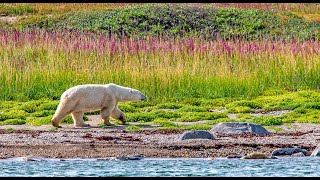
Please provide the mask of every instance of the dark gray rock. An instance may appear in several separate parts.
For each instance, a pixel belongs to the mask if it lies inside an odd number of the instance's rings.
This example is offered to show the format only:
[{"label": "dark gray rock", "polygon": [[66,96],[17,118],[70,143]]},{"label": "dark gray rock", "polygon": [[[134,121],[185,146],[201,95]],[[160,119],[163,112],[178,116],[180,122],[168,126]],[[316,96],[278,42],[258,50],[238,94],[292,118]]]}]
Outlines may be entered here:
[{"label": "dark gray rock", "polygon": [[208,131],[201,130],[197,130],[195,131],[189,131],[185,132],[180,136],[179,140],[192,139],[210,139],[215,140],[214,136],[213,135],[213,134]]},{"label": "dark gray rock", "polygon": [[310,156],[320,156],[320,145],[318,145],[311,154]]},{"label": "dark gray rock", "polygon": [[272,156],[278,156],[287,155],[291,155],[296,153],[300,153],[300,152],[304,154],[306,156],[308,152],[307,151],[307,150],[299,148],[281,148],[283,149],[278,149],[273,151],[272,154]]},{"label": "dark gray rock", "polygon": [[264,135],[271,134],[265,128],[260,125],[252,123],[244,122],[222,122],[224,123],[219,123],[212,128],[211,131],[211,132],[219,134],[242,134],[249,133],[259,135]]}]

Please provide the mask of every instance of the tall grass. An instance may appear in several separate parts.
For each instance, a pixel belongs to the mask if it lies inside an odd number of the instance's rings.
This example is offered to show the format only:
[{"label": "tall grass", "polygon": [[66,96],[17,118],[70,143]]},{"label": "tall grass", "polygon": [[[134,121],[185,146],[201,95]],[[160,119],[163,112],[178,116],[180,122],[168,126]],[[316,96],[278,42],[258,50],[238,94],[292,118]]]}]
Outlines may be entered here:
[{"label": "tall grass", "polygon": [[114,83],[138,89],[145,93],[151,101],[166,101],[172,99],[198,98],[237,97],[249,97],[256,96],[269,89],[286,89],[290,90],[311,89],[320,89],[320,50],[319,41],[312,40],[301,42],[293,40],[289,42],[267,40],[263,41],[244,41],[240,40],[226,41],[220,39],[209,41],[205,41],[199,38],[183,38],[149,37],[143,39],[109,37],[104,34],[84,32],[72,32],[68,31],[60,32],[40,30],[30,30],[26,31],[0,31],[0,100],[20,100],[37,99],[45,97],[53,99],[58,99],[63,91],[74,85],[89,83]]}]

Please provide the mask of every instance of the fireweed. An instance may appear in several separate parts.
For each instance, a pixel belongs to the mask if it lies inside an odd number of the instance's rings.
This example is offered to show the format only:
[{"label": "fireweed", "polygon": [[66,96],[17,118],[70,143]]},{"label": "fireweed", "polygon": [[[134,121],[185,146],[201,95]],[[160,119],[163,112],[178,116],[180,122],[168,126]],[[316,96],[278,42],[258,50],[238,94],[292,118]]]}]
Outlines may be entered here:
[{"label": "fireweed", "polygon": [[269,89],[303,90],[320,88],[320,50],[319,41],[312,40],[301,42],[293,40],[289,42],[268,40],[260,41],[248,41],[240,40],[226,41],[219,39],[212,41],[205,41],[199,38],[182,38],[154,37],[150,36],[143,39],[110,37],[102,33],[74,32],[67,31],[61,32],[51,32],[43,30],[30,30],[26,31],[0,31],[0,100],[20,100],[37,99],[45,97],[53,99],[59,99],[61,93],[71,86],[88,83],[114,83],[139,89],[147,95],[150,101],[167,101],[172,99],[233,97],[251,97],[256,96]]}]

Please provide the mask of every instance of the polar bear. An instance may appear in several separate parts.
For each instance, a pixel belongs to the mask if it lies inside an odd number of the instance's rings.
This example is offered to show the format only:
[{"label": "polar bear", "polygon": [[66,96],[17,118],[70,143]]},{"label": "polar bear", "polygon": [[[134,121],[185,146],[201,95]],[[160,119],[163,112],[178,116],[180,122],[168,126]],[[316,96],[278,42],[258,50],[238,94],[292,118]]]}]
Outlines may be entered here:
[{"label": "polar bear", "polygon": [[87,84],[75,86],[67,90],[61,95],[60,102],[54,115],[51,121],[53,126],[58,127],[62,127],[58,125],[67,115],[71,113],[74,123],[74,127],[85,127],[90,125],[84,123],[83,118],[84,112],[88,112],[93,111],[100,110],[100,114],[103,121],[106,125],[112,125],[109,120],[111,115],[112,118],[119,119],[123,123],[127,122],[124,114],[118,107],[118,102],[133,101],[131,102],[144,101],[147,97],[139,91],[128,87],[125,87],[111,83],[107,84]]}]

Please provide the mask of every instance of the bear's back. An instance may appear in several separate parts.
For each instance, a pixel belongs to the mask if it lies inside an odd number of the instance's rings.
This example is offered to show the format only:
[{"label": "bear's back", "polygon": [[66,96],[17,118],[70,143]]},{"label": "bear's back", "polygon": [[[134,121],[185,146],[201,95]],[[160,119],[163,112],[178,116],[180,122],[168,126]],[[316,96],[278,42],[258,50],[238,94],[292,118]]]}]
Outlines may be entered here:
[{"label": "bear's back", "polygon": [[84,84],[82,85],[78,85],[70,88],[65,91],[62,95],[62,97],[81,96],[84,97],[94,96],[98,98],[100,97],[97,97],[105,94],[109,91],[111,90],[110,86],[102,84]]}]

